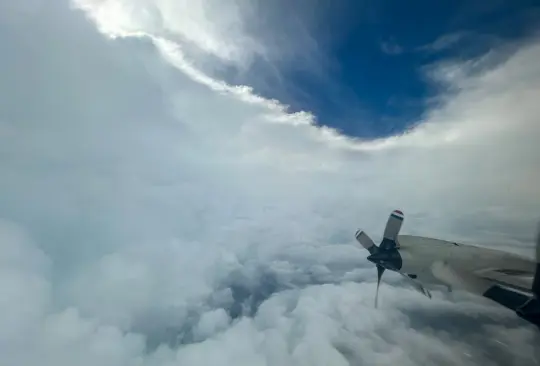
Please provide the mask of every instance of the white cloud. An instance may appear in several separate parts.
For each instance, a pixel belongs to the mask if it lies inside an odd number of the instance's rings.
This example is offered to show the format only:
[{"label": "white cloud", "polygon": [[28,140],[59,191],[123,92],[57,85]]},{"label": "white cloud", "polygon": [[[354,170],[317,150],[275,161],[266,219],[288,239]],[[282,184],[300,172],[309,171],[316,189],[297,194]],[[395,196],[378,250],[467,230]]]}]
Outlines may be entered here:
[{"label": "white cloud", "polygon": [[430,52],[437,52],[445,50],[450,48],[454,46],[458,43],[463,40],[463,38],[467,36],[467,32],[455,32],[453,33],[445,34],[441,36],[436,39],[431,43],[418,47],[418,50]]},{"label": "white cloud", "polygon": [[220,1],[211,0],[191,1],[172,1],[168,0],[158,1],[147,0],[131,1],[110,1],[79,0],[74,2],[76,6],[86,11],[96,22],[101,31],[112,36],[122,36],[140,32],[153,34],[167,38],[171,37],[180,41],[187,47],[194,47],[207,54],[216,57],[223,62],[242,63],[254,55],[264,50],[258,49],[258,44],[246,34],[245,27],[247,13],[252,5],[248,1],[238,0],[226,5]]},{"label": "white cloud", "polygon": [[[302,70],[312,72],[319,77],[323,76],[321,63],[327,64],[330,60],[325,60],[313,35],[318,28],[321,16],[331,14],[331,9],[320,9],[309,2],[293,4],[275,2],[269,3],[245,0],[236,0],[225,3],[218,0],[198,0],[194,1],[182,0],[71,0],[75,8],[84,10],[102,32],[113,38],[128,36],[150,36],[155,39],[160,39],[162,43],[174,43],[180,54],[187,55],[189,59],[197,62],[197,68],[209,75],[226,75],[233,72],[237,75],[243,75],[257,64],[257,74],[280,78],[280,69],[286,65],[290,66],[301,61],[303,65]],[[282,12],[283,6],[287,6],[289,12]],[[277,22],[280,26],[274,27]]]},{"label": "white cloud", "polygon": [[[153,33],[156,26],[137,11],[154,3],[130,3],[132,11],[113,14],[127,3],[104,1],[85,4],[102,31],[143,35],[147,38],[106,40],[60,3],[41,9],[39,22],[10,22],[0,40],[15,51],[1,58],[0,119],[0,216],[17,224],[0,225],[0,269],[4,294],[0,303],[0,363],[8,365],[99,365],[297,364],[385,364],[399,360],[403,364],[535,364],[538,333],[506,310],[466,294],[447,296],[435,291],[433,300],[425,299],[390,274],[381,288],[380,309],[373,309],[374,270],[365,260],[365,253],[353,243],[352,233],[360,225],[379,238],[388,212],[395,207],[403,208],[407,216],[404,231],[499,245],[515,244],[510,250],[530,251],[538,214],[538,114],[540,45],[535,39],[524,44],[502,64],[442,78],[453,87],[410,134],[377,141],[357,141],[313,125],[310,114],[287,115],[283,105],[260,98],[247,88],[235,88],[208,76],[169,39]],[[201,33],[226,45],[228,35],[213,18]],[[210,46],[205,51],[226,59],[235,52]],[[171,20],[181,33],[190,28]],[[209,14],[219,14],[221,3],[217,4]]]},{"label": "white cloud", "polygon": [[402,47],[398,44],[392,41],[388,41],[390,42],[382,42],[380,45],[381,51],[389,55],[398,55],[402,53],[403,53],[403,47]]}]

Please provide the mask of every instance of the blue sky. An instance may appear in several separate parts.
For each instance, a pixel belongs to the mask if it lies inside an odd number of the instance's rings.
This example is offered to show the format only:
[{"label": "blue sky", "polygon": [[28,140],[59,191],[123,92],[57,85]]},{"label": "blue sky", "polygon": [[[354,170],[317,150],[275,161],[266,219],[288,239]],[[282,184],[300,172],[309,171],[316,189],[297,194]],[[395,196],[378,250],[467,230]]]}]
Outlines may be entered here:
[{"label": "blue sky", "polygon": [[[438,96],[440,85],[435,85],[426,78],[424,67],[445,60],[465,60],[482,55],[498,44],[531,36],[540,19],[540,6],[534,0],[502,1],[433,1],[421,0],[406,2],[396,0],[372,1],[340,0],[334,7],[333,17],[322,16],[316,24],[309,27],[313,37],[318,44],[320,53],[317,58],[327,60],[323,67],[315,72],[303,62],[279,69],[281,82],[258,83],[253,74],[247,79],[261,95],[278,99],[282,102],[290,105],[293,111],[303,110],[312,112],[318,117],[318,123],[337,128],[346,134],[367,138],[383,137],[399,133],[418,121],[429,106],[432,97]],[[292,13],[311,7],[325,9],[313,11],[327,11],[328,3],[324,1],[313,2],[297,1],[288,8]],[[261,11],[261,16],[268,14]]]}]

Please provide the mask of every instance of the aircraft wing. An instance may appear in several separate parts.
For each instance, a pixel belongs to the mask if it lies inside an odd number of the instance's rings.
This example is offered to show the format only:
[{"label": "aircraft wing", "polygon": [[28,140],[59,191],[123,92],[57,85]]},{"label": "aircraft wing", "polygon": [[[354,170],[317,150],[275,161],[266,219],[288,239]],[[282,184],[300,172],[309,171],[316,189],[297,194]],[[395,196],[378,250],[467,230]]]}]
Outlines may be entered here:
[{"label": "aircraft wing", "polygon": [[521,269],[498,267],[500,268],[487,268],[482,270],[478,270],[473,273],[480,277],[490,281],[498,285],[532,296],[532,285],[534,277],[534,271],[527,268]]},{"label": "aircraft wing", "polygon": [[[432,238],[408,235],[401,235],[397,238],[401,245],[400,251],[404,258],[404,268],[408,263],[414,268],[422,267],[426,263],[442,262],[458,271],[463,272],[493,284],[504,285],[521,291],[525,290],[530,294],[536,269],[536,264],[534,260],[511,253],[494,249]],[[435,281],[450,285],[447,281],[434,273],[432,267],[429,272],[417,273],[422,280],[430,282],[429,275],[433,273]],[[460,287],[452,283],[452,287]]]},{"label": "aircraft wing", "polygon": [[[438,281],[452,288],[461,289],[490,299],[505,307],[515,311],[518,316],[540,327],[540,233],[536,243],[536,258],[527,258],[503,251],[431,238],[407,235],[398,236],[400,255],[404,258],[402,267],[408,266],[411,271],[417,270],[421,279],[428,272]],[[404,272],[409,273],[406,267]]]},{"label": "aircraft wing", "polygon": [[519,256],[515,254],[497,250],[458,243],[454,243],[449,249],[447,262],[456,270],[463,272],[467,272],[471,275],[495,285],[498,285],[513,289],[532,296],[533,282],[536,270],[536,262],[535,260]]},{"label": "aircraft wing", "polygon": [[[538,270],[539,266],[538,262],[501,252],[495,253],[489,249],[475,248],[465,250],[456,255],[452,255],[449,260],[433,262],[432,271],[434,276],[453,287],[460,288],[472,293],[488,298],[516,312],[518,316],[540,327],[540,300],[538,286],[540,274]],[[471,257],[466,257],[462,254],[472,254],[473,251],[480,254],[480,257],[472,256],[476,260],[470,261]]]}]

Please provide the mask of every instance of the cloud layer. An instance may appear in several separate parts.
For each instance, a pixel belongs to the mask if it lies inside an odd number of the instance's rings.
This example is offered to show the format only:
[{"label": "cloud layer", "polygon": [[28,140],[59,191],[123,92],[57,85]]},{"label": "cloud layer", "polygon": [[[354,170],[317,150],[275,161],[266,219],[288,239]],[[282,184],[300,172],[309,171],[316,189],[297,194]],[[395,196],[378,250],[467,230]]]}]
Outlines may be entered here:
[{"label": "cloud layer", "polygon": [[359,225],[379,239],[389,210],[400,207],[407,214],[403,232],[472,241],[532,255],[532,242],[538,218],[539,137],[540,43],[534,38],[514,47],[518,51],[497,50],[480,60],[453,61],[426,68],[426,75],[441,85],[441,94],[416,128],[404,135],[376,141],[356,141],[327,128],[315,127],[310,113],[288,114],[280,102],[261,99],[250,88],[230,86],[204,73],[204,60],[242,64],[255,54],[267,54],[261,40],[247,32],[252,9],[241,2],[224,10],[221,2],[160,2],[88,1],[74,3],[85,12],[69,10],[62,1],[47,7],[37,1],[9,7],[9,22],[2,18],[0,42],[10,50],[0,61],[0,163],[2,170],[0,193],[0,266],[3,295],[0,302],[0,363],[8,365],[103,365],[310,364],[387,364],[398,360],[403,364],[538,364],[538,332],[502,308],[467,294],[435,293],[433,301],[421,297],[391,275],[381,289],[380,309],[373,309],[374,271],[351,236]]}]

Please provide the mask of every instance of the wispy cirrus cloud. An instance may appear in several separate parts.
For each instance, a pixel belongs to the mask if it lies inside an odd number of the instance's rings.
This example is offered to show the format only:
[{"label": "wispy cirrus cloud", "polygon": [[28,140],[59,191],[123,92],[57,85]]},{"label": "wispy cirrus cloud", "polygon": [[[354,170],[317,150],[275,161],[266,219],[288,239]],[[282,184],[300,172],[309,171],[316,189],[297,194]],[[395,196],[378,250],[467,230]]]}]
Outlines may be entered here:
[{"label": "wispy cirrus cloud", "polygon": [[453,33],[445,34],[437,38],[432,42],[428,44],[416,48],[421,51],[430,52],[437,52],[445,50],[455,46],[467,36],[467,32],[455,32]]},{"label": "wispy cirrus cloud", "polygon": [[403,47],[396,43],[392,41],[387,41],[389,42],[382,42],[380,45],[381,51],[389,55],[398,55],[404,52],[404,51]]},{"label": "wispy cirrus cloud", "polygon": [[[467,240],[530,254],[538,214],[538,103],[540,46],[537,39],[527,40],[500,62],[458,73],[468,64],[439,65],[436,79],[447,91],[409,134],[364,142],[315,125],[310,113],[289,114],[279,101],[268,101],[249,88],[232,86],[205,73],[198,60],[183,52],[184,40],[156,32],[154,23],[138,19],[149,4],[159,8],[162,3],[131,3],[132,12],[104,12],[127,4],[111,1],[86,3],[84,10],[103,33],[122,36],[110,41],[60,2],[39,10],[39,21],[12,22],[1,40],[17,48],[0,59],[0,71],[6,87],[0,88],[0,151],[3,178],[0,182],[0,252],[4,299],[0,313],[0,360],[8,365],[148,365],[256,363],[285,364],[351,363],[454,364],[538,364],[538,332],[504,309],[467,294],[456,293],[451,297],[436,291],[434,300],[424,299],[390,275],[381,290],[381,309],[373,309],[374,270],[351,237],[358,225],[379,238],[389,210],[400,206],[407,214],[403,232]],[[224,60],[246,60],[209,45],[204,52]],[[218,3],[206,14],[220,14]],[[216,38],[226,34],[208,30]]]}]

